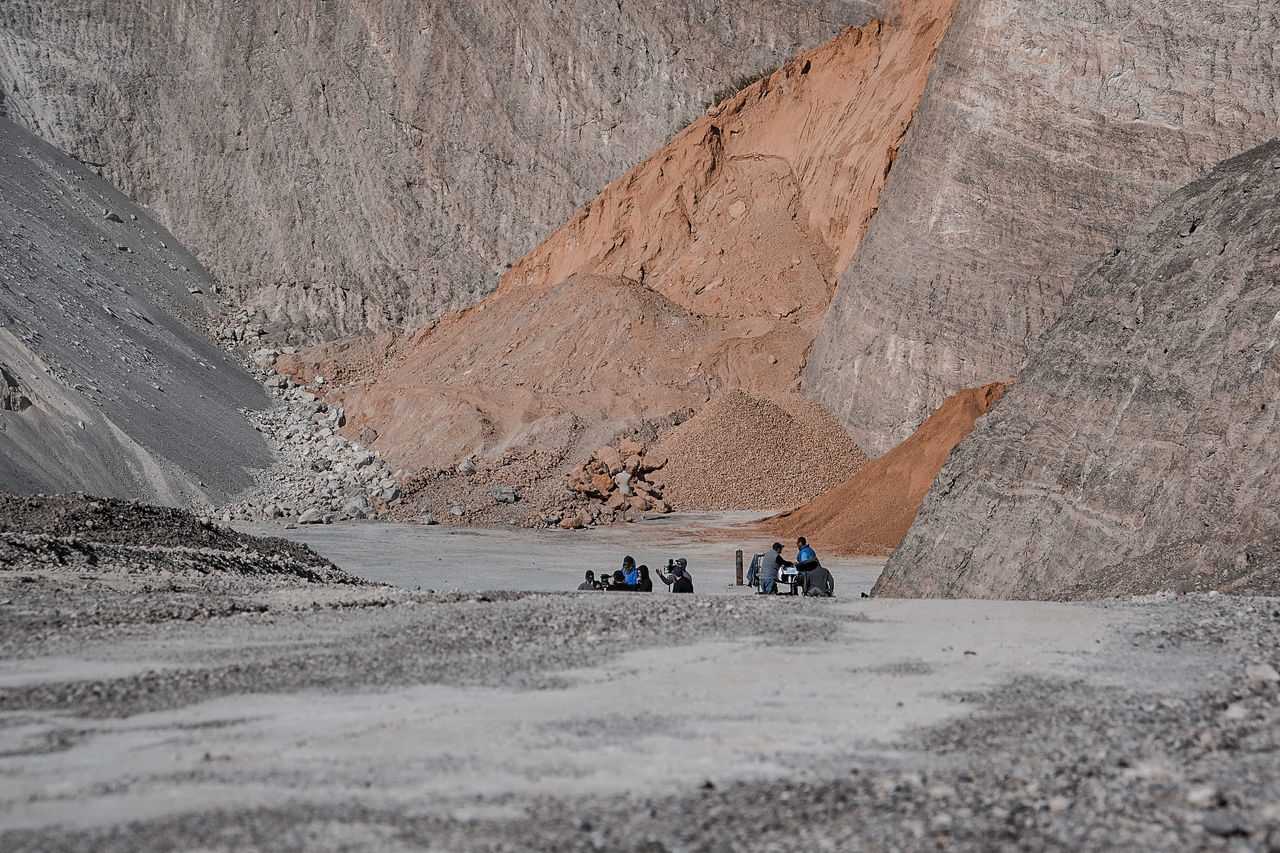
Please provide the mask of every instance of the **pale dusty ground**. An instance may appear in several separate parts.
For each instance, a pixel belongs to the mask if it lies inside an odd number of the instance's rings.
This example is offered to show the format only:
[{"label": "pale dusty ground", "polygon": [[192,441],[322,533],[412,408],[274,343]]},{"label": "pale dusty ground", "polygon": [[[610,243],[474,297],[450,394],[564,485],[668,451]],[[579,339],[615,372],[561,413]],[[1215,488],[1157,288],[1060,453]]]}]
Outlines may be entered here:
[{"label": "pale dusty ground", "polygon": [[[88,628],[41,635],[0,666],[0,849],[812,849],[825,846],[930,847],[937,831],[961,848],[1107,847],[1123,832],[1124,843],[1176,847],[1234,838],[1264,842],[1277,816],[1265,807],[1275,791],[1272,687],[1251,698],[1242,668],[1273,648],[1270,600],[1164,600],[1112,605],[860,599],[852,591],[871,586],[874,565],[836,563],[839,600],[763,599],[727,586],[736,531],[716,533],[722,519],[704,518],[571,535],[359,525],[289,530],[355,572],[414,586],[564,590],[590,565],[612,565],[625,551],[652,563],[668,553],[688,556],[699,583],[695,596],[556,593],[513,598],[352,590],[360,605],[334,610],[326,588],[313,611],[298,589],[263,597],[264,611],[124,628]],[[1148,717],[1162,713],[1174,731],[1165,747]],[[701,824],[675,817],[694,799],[708,816]],[[825,803],[819,815],[785,804],[791,796]],[[1154,809],[1144,799],[1150,788],[1165,816],[1131,820]],[[1223,717],[1233,698],[1253,708]],[[442,566],[478,567],[446,575]]]},{"label": "pale dusty ground", "polygon": [[[625,554],[654,569],[678,557],[687,558],[697,594],[747,594],[747,588],[734,589],[736,549],[744,550],[744,576],[753,554],[764,552],[773,542],[757,532],[733,527],[769,514],[758,512],[727,512],[656,517],[644,522],[575,531],[550,530],[532,531],[515,527],[492,529],[352,522],[285,529],[277,524],[238,524],[236,528],[252,534],[280,536],[305,543],[341,567],[364,578],[413,589],[445,591],[511,590],[546,592],[574,590],[583,579],[585,571],[618,570]],[[885,563],[883,558],[833,558],[822,555],[822,542],[812,542],[836,579],[839,598],[855,598],[870,590]],[[794,541],[783,542],[785,556],[795,557]],[[654,573],[655,588],[666,592]]]}]

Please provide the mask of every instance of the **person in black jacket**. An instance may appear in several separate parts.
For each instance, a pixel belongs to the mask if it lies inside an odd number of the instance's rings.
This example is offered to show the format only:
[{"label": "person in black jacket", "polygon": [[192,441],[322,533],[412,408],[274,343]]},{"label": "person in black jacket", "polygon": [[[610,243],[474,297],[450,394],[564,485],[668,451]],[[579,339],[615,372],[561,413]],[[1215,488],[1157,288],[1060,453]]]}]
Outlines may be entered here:
[{"label": "person in black jacket", "polygon": [[693,593],[694,590],[690,574],[682,567],[678,565],[673,570],[674,577],[671,587],[671,593]]},{"label": "person in black jacket", "polygon": [[638,580],[634,590],[641,592],[653,592],[653,585],[647,565],[642,564],[638,568]]},{"label": "person in black jacket", "polygon": [[830,572],[815,559],[812,563],[813,567],[802,574],[804,592],[806,596],[834,597],[834,579]]}]

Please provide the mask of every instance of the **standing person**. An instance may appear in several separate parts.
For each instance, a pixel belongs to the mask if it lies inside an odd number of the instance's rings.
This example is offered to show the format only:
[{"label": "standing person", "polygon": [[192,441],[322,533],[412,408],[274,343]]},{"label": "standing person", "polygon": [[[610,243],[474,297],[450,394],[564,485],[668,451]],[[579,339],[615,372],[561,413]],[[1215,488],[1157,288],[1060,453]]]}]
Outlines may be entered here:
[{"label": "standing person", "polygon": [[638,580],[638,573],[635,561],[633,557],[629,555],[624,557],[622,565],[622,570],[624,578],[624,582],[629,586],[634,587]]},{"label": "standing person", "polygon": [[677,570],[690,579],[690,586],[692,576],[687,567],[687,560],[684,558],[678,558],[672,562],[669,562],[668,567],[671,573],[670,574],[664,573],[661,567],[657,569],[660,580],[669,587],[673,585],[678,576]]},{"label": "standing person", "polygon": [[640,565],[638,568],[638,579],[634,590],[641,592],[653,592],[653,585],[647,565]]},{"label": "standing person", "polygon": [[794,564],[782,557],[782,551],[783,547],[781,543],[775,542],[770,550],[766,552],[762,561],[759,575],[760,585],[760,594],[771,595],[776,594],[776,586],[780,568],[785,567],[790,567]]},{"label": "standing person", "polygon": [[595,580],[595,576],[593,570],[587,570],[585,574],[585,581],[576,588],[580,591],[589,591],[597,589],[598,587]]}]

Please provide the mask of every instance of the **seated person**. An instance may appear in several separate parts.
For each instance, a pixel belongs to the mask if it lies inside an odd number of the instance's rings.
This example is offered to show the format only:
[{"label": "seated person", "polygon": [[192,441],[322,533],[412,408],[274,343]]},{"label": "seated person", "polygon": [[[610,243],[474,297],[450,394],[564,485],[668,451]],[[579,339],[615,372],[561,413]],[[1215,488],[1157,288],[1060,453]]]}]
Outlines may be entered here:
[{"label": "seated person", "polygon": [[830,572],[814,559],[813,567],[802,575],[804,594],[808,596],[833,597],[834,593],[834,579]]},{"label": "seated person", "polygon": [[678,564],[673,571],[674,580],[671,585],[671,593],[694,593],[691,577],[685,569]]},{"label": "seated person", "polygon": [[642,564],[638,568],[638,579],[634,590],[642,592],[653,592],[653,585],[647,565]]},{"label": "seated person", "polygon": [[797,538],[797,547],[798,551],[795,567],[800,572],[805,572],[810,570],[818,563],[818,559],[813,548],[809,546],[805,537],[801,536]]}]

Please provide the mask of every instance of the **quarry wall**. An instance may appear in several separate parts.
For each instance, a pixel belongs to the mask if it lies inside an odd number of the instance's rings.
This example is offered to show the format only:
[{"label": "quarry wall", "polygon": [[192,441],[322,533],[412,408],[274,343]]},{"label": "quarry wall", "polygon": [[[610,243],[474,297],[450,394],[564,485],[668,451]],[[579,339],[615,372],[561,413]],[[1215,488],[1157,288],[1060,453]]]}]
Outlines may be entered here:
[{"label": "quarry wall", "polygon": [[1122,235],[1159,200],[1218,161],[1262,143],[1280,129],[1280,15],[1272,4],[1256,2],[1206,3],[1143,0],[965,0],[947,32],[913,123],[865,239],[842,278],[807,367],[804,391],[839,414],[868,454],[880,454],[904,439],[957,389],[1013,378],[1055,318],[1079,271],[1116,247]]},{"label": "quarry wall", "polygon": [[8,116],[101,173],[157,214],[250,309],[261,312],[275,338],[297,342],[411,327],[476,301],[496,286],[499,273],[612,181],[727,92],[851,25],[865,23],[882,3],[859,0],[639,3],[436,3],[294,0],[216,3],[11,0],[0,6],[0,87]]}]

